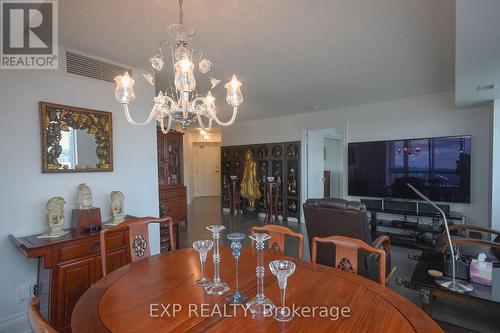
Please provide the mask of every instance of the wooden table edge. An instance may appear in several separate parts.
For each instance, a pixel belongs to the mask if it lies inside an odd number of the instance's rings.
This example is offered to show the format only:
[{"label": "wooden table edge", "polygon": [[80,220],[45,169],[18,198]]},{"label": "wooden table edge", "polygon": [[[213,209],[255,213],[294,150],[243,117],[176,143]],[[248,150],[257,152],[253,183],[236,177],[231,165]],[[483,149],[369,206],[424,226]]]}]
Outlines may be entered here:
[{"label": "wooden table edge", "polygon": [[[329,266],[303,261],[302,262],[302,267],[308,267],[315,270],[330,272],[337,275],[342,275],[343,278],[354,282],[370,292],[382,298],[390,304],[404,317],[406,318],[409,324],[413,327],[416,332],[443,332],[437,323],[423,310],[404,296],[387,287],[383,287],[378,283],[369,279],[347,272],[339,270]],[[423,318],[428,319],[421,324],[418,318]],[[428,321],[429,321],[436,327],[430,327]]]},{"label": "wooden table edge", "polygon": [[[294,258],[266,253],[266,257],[277,258],[287,258],[299,263],[301,267],[334,274],[355,283],[370,292],[382,298],[404,317],[415,332],[443,332],[437,323],[419,307],[403,296],[392,290],[366,278],[350,273],[338,270],[331,267]],[[71,321],[71,327],[74,332],[85,333],[111,332],[104,324],[100,316],[99,307],[101,299],[104,294],[113,284],[119,280],[129,272],[131,268],[141,262],[135,262],[124,266],[114,271],[93,285],[84,293],[77,303],[73,311]],[[158,256],[173,255],[180,251],[185,252],[192,251],[191,247],[157,255],[150,258]],[[209,318],[205,318],[192,328],[191,331],[204,326],[203,321],[210,322]],[[89,327],[88,323],[94,323],[95,326]]]}]

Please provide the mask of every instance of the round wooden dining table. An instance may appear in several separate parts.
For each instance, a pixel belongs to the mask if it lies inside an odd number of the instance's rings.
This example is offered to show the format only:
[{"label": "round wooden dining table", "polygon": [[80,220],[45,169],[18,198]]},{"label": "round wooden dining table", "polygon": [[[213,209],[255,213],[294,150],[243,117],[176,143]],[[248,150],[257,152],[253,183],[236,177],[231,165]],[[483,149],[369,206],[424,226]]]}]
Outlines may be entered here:
[{"label": "round wooden dining table", "polygon": [[[72,313],[72,333],[127,332],[303,332],[427,332],[442,332],[439,326],[426,314],[411,302],[395,292],[372,281],[351,273],[329,267],[265,252],[264,259],[266,271],[264,279],[265,293],[276,305],[280,305],[280,292],[276,277],[270,273],[268,265],[271,260],[285,258],[296,263],[295,273],[289,277],[286,292],[286,305],[295,315],[290,322],[279,322],[271,316],[254,316],[243,306],[229,306],[225,300],[227,294],[220,296],[207,295],[195,282],[200,276],[200,263],[197,253],[189,248],[150,257],[119,268],[94,284],[80,298]],[[239,272],[240,290],[250,298],[256,296],[256,252],[252,249],[243,249],[239,262]],[[234,263],[230,248],[221,248],[221,280],[227,282],[232,292],[235,286]],[[212,278],[213,266],[210,254],[206,264],[207,277]]]}]

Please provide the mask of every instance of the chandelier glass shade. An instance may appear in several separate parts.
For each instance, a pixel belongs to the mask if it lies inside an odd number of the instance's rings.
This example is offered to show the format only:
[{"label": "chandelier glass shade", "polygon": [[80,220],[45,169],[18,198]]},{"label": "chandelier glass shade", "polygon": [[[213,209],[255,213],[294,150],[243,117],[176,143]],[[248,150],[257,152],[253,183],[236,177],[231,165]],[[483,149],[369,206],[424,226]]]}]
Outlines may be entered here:
[{"label": "chandelier glass shade", "polygon": [[[189,49],[187,41],[194,36],[194,31],[183,24],[182,0],[178,2],[180,7],[179,24],[171,24],[168,28],[168,32],[175,42],[161,41],[159,49],[161,53],[153,56],[148,60],[153,71],[143,74],[144,79],[152,85],[155,85],[155,78],[161,71],[166,72],[169,85],[164,91],[160,91],[154,99],[154,104],[148,118],[142,122],[135,122],[130,115],[129,104],[135,99],[134,88],[134,79],[127,72],[120,76],[115,77],[116,86],[115,91],[115,99],[122,104],[127,121],[134,125],[146,125],[154,119],[160,123],[160,127],[163,133],[168,133],[174,123],[180,124],[183,129],[192,123],[196,121],[203,130],[210,131],[213,121],[222,126],[228,126],[234,123],[237,115],[238,107],[243,103],[243,96],[241,90],[241,84],[233,73],[231,80],[225,84],[226,94],[226,101],[232,108],[232,115],[229,121],[223,122],[218,118],[215,98],[210,91],[217,87],[220,82],[213,71],[213,65],[211,61],[203,56],[203,52],[196,47]],[[209,83],[211,88],[205,96],[198,93],[195,72],[208,76]],[[165,66],[171,61],[173,75],[170,74]]]}]

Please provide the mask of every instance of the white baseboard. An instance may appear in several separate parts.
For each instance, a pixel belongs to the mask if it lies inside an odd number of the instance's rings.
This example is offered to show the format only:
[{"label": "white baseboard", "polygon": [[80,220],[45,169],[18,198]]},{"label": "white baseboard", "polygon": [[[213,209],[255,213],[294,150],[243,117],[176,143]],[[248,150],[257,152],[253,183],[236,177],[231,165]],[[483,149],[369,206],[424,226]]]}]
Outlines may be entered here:
[{"label": "white baseboard", "polygon": [[0,319],[0,333],[32,333],[28,323],[27,312],[23,311],[23,312],[19,313]]}]

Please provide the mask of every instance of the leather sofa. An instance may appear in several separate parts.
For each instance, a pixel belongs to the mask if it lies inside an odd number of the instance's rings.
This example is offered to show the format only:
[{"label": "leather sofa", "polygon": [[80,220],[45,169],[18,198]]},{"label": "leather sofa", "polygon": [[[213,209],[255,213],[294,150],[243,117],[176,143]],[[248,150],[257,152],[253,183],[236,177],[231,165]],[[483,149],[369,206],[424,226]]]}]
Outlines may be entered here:
[{"label": "leather sofa", "polygon": [[[312,254],[312,237],[326,237],[334,235],[349,237],[359,239],[372,246],[384,249],[386,253],[387,263],[386,271],[388,275],[391,271],[390,242],[388,236],[381,236],[374,240],[372,238],[365,205],[359,202],[345,200],[334,198],[325,198],[321,199],[308,199],[303,206],[309,247]],[[359,251],[358,256],[358,264],[360,262],[357,273],[378,282],[378,258],[363,251]],[[317,262],[324,265],[333,266],[335,257],[335,250],[333,246],[326,246],[323,244],[318,244],[317,255]]]}]

